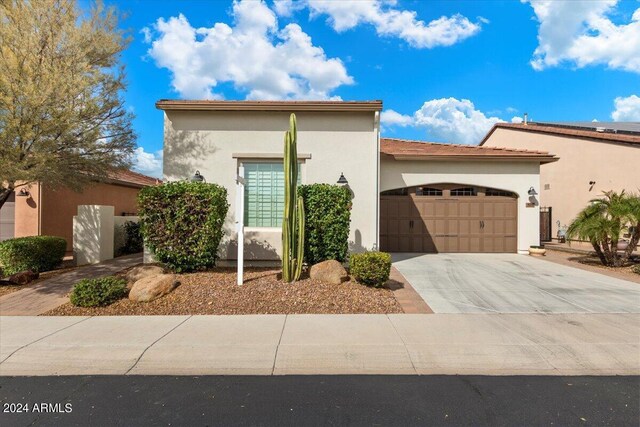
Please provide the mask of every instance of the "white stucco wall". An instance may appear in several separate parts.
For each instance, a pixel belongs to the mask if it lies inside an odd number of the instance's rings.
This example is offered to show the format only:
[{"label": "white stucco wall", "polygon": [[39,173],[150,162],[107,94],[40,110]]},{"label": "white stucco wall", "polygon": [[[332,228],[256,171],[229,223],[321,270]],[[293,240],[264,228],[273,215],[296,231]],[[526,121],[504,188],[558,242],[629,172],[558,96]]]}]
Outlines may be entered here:
[{"label": "white stucco wall", "polygon": [[529,200],[528,190],[531,186],[540,194],[539,164],[534,162],[458,161],[433,161],[395,160],[384,157],[381,161],[381,172],[380,191],[426,184],[447,183],[453,183],[482,186],[510,191],[518,194],[518,230],[517,247],[519,253],[528,253],[529,246],[539,244],[539,207],[525,207]]},{"label": "white stucco wall", "polygon": [[[234,223],[236,190],[235,181],[238,166],[241,161],[259,160],[266,155],[275,156],[269,161],[282,161],[284,133],[289,128],[289,113],[255,111],[167,111],[165,115],[164,142],[164,175],[167,180],[189,179],[198,169],[208,182],[220,184],[228,190],[229,211],[225,226],[226,235],[220,249],[221,259],[236,259],[236,250]],[[310,154],[311,158],[303,159],[300,171],[303,184],[318,183],[336,183],[341,173],[345,175],[354,194],[351,222],[350,243],[351,250],[360,251],[377,246],[377,219],[378,205],[377,174],[379,125],[376,112],[298,112],[291,110],[297,114],[299,155]],[[246,228],[245,257],[250,260],[276,260],[281,252],[281,232],[279,228]]]}]

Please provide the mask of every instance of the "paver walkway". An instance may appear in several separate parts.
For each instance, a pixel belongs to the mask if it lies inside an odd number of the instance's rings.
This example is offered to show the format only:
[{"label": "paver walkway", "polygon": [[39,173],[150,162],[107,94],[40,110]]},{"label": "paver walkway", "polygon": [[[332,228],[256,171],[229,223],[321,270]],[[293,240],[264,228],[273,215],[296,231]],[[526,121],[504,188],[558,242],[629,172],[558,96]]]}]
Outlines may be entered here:
[{"label": "paver walkway", "polygon": [[285,315],[193,316],[0,317],[0,375],[80,375],[103,374],[211,375],[218,374],[267,375],[298,374],[463,374],[488,375],[640,375],[640,314],[374,314],[369,315]]},{"label": "paver walkway", "polygon": [[76,282],[85,278],[93,278],[112,274],[142,262],[142,254],[134,254],[116,258],[99,264],[84,266],[37,283],[24,289],[0,297],[0,316],[28,316],[41,314],[60,306],[68,301],[67,295],[71,290]]}]

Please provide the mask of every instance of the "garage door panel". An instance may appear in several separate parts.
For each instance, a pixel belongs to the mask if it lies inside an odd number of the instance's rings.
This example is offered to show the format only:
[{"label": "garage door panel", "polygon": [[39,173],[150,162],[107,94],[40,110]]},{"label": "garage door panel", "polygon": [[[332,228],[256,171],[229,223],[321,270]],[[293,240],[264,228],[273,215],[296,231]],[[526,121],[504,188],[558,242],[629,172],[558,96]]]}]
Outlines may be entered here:
[{"label": "garage door panel", "polygon": [[394,196],[381,205],[381,245],[383,250],[409,252],[517,252],[517,199],[500,198],[492,196],[460,196],[452,198],[445,196],[411,196]]}]

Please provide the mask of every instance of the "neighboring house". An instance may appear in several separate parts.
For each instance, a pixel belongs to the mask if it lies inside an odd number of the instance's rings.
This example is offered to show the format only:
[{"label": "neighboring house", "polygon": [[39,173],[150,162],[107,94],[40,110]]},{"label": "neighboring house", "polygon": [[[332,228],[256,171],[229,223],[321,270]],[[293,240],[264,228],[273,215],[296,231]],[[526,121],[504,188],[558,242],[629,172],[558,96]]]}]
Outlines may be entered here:
[{"label": "neighboring house", "polygon": [[561,159],[557,162],[543,165],[540,172],[541,185],[540,202],[544,210],[550,212],[544,216],[549,222],[542,224],[541,235],[547,235],[541,240],[556,239],[558,235],[558,222],[562,228],[570,224],[578,212],[586,206],[590,200],[601,196],[604,191],[615,191],[640,192],[640,123],[613,123],[591,122],[567,123],[530,123],[514,124],[502,123],[496,124],[480,143],[481,147],[506,147],[515,149],[540,150],[554,153]]},{"label": "neighboring house", "polygon": [[240,165],[245,167],[245,257],[252,260],[276,260],[281,252],[281,222],[284,198],[282,165],[284,133],[288,128],[289,113],[296,113],[298,121],[298,153],[301,183],[336,183],[343,173],[353,196],[349,249],[356,251],[378,248],[390,251],[419,252],[526,252],[530,245],[538,245],[539,214],[535,198],[527,194],[532,189],[539,193],[539,164],[558,160],[546,152],[507,150],[385,139],[380,139],[380,114],[383,102],[301,101],[189,101],[161,100],[155,105],[164,112],[164,173],[167,180],[187,179],[198,169],[207,181],[222,185],[228,190],[230,207],[225,227],[227,237],[221,246],[220,255],[223,260],[235,260],[237,247],[234,226],[237,172]]},{"label": "neighboring house", "polygon": [[88,186],[81,192],[77,192],[64,188],[53,189],[42,183],[35,184],[28,187],[19,187],[0,211],[0,217],[2,221],[0,228],[0,240],[17,237],[40,235],[49,235],[63,237],[67,242],[67,251],[73,251],[73,216],[77,214],[77,205],[103,205],[114,206],[116,215],[135,215],[137,211],[137,195],[140,189],[144,187],[157,184],[160,180],[130,171],[118,171],[113,173],[107,181]]}]

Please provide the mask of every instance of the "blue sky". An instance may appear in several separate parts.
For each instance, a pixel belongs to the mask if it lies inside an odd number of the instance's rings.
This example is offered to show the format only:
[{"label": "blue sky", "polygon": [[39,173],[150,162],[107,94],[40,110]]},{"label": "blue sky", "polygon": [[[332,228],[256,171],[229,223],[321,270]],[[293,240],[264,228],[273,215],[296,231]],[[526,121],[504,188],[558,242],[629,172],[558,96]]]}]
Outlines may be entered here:
[{"label": "blue sky", "polygon": [[133,38],[122,58],[128,73],[127,105],[133,110],[138,138],[137,168],[144,173],[160,175],[162,140],[162,112],[155,109],[154,102],[161,98],[276,99],[303,99],[384,100],[383,136],[455,143],[475,144],[495,121],[517,121],[525,111],[534,121],[640,121],[640,1],[545,1],[318,1],[312,0],[275,2],[106,0],[128,15],[121,24]]}]

